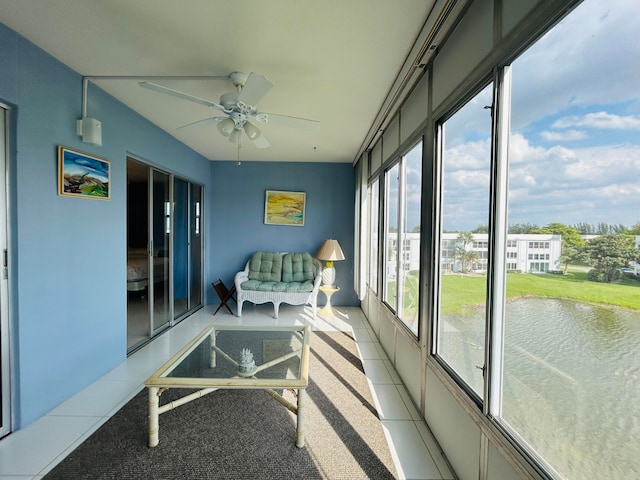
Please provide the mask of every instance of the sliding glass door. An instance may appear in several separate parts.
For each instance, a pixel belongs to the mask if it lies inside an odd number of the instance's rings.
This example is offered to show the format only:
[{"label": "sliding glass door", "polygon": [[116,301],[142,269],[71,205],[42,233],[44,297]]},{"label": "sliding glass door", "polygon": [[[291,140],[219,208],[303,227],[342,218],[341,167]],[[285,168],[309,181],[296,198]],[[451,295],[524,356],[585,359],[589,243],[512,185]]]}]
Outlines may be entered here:
[{"label": "sliding glass door", "polygon": [[157,333],[167,327],[171,318],[170,309],[170,263],[171,258],[170,237],[172,225],[170,194],[170,175],[152,168],[153,188],[150,195],[151,214],[149,218],[152,235],[150,244],[149,259],[149,284],[153,286],[149,291],[150,304],[153,308],[151,318],[151,327],[152,335]]},{"label": "sliding glass door", "polygon": [[177,321],[202,303],[202,217],[201,213],[202,203],[202,187],[198,185],[176,177],[173,181],[173,216],[174,220],[173,245],[173,318]]},{"label": "sliding glass door", "polygon": [[190,237],[190,303],[189,305],[190,309],[196,308],[202,304],[203,286],[202,251],[203,246],[202,237],[202,186],[195,184],[191,184],[190,189],[191,193],[190,198],[190,227],[189,231]]},{"label": "sliding glass door", "polygon": [[143,344],[156,334],[171,326],[202,305],[202,187],[132,159],[127,159],[128,193],[127,205],[128,223],[127,287],[128,293],[128,350],[131,351]]}]

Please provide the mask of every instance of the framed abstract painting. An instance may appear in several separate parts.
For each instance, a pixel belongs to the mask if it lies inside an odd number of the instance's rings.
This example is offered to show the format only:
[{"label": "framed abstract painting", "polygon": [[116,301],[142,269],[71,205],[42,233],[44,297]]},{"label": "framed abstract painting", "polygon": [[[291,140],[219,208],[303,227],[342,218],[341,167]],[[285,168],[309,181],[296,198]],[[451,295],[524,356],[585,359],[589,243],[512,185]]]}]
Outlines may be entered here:
[{"label": "framed abstract painting", "polygon": [[59,173],[58,184],[59,195],[96,199],[110,200],[110,162],[102,158],[94,156],[62,146],[58,146],[58,169]]},{"label": "framed abstract painting", "polygon": [[265,197],[265,210],[264,223],[272,225],[304,226],[306,195],[304,192],[298,192],[267,190]]}]

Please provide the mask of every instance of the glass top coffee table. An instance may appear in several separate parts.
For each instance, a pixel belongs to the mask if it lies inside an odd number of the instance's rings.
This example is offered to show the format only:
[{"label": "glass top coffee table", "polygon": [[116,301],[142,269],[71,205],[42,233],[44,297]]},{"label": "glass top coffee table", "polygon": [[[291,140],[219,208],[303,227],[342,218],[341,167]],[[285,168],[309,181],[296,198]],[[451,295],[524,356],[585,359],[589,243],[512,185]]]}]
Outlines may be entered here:
[{"label": "glass top coffee table", "polygon": [[[207,327],[145,381],[149,399],[149,447],[156,447],[159,442],[159,415],[165,412],[220,389],[241,388],[262,389],[291,411],[297,415],[297,431],[296,446],[304,447],[304,413],[308,381],[310,326],[236,326],[215,324]],[[160,406],[160,395],[169,388],[186,388],[199,390],[176,400]],[[297,397],[295,406],[275,390],[292,389]]]}]

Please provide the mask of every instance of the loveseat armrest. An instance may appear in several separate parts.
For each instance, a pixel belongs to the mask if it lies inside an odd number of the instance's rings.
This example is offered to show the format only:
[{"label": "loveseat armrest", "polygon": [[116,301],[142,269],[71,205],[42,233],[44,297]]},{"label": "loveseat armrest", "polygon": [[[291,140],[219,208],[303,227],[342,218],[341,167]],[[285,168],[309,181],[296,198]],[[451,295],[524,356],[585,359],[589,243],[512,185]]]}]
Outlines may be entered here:
[{"label": "loveseat armrest", "polygon": [[246,281],[248,281],[249,277],[249,262],[247,262],[247,263],[244,270],[236,273],[235,277],[234,278],[234,282],[237,291],[241,291],[241,285]]},{"label": "loveseat armrest", "polygon": [[322,266],[321,262],[317,259],[313,258],[314,263],[315,271],[314,285],[313,290],[317,292],[322,281]]}]

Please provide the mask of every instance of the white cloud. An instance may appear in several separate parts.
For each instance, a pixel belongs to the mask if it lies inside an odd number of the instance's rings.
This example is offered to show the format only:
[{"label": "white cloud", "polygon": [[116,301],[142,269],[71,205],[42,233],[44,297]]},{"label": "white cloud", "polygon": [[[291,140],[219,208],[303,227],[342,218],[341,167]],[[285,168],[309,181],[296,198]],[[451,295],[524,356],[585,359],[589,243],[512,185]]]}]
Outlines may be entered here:
[{"label": "white cloud", "polygon": [[596,0],[586,0],[513,63],[513,99],[512,127],[518,129],[532,122],[573,107],[614,104],[640,100],[640,70],[635,59],[640,58],[640,44],[637,40],[639,22],[637,0],[618,0],[611,2]]},{"label": "white cloud", "polygon": [[469,169],[484,170],[490,164],[490,140],[488,136],[485,139],[477,141],[470,141],[459,144],[452,148],[447,148],[444,152],[444,170],[454,171],[462,169],[469,170]]},{"label": "white cloud", "polygon": [[586,132],[578,130],[567,130],[562,132],[544,131],[540,132],[540,135],[545,141],[562,142],[580,140],[587,138]]},{"label": "white cloud", "polygon": [[480,172],[482,171],[468,171],[460,170],[452,173],[448,178],[447,185],[447,189],[451,188],[454,191],[458,191],[459,196],[465,194],[461,192],[469,191],[471,189],[485,189],[488,193],[489,183],[489,171]]},{"label": "white cloud", "polygon": [[586,127],[602,129],[631,130],[640,130],[640,117],[631,115],[627,116],[616,115],[601,111],[578,116],[569,116],[561,118],[554,122],[552,126],[555,128]]},{"label": "white cloud", "polygon": [[[542,226],[555,221],[571,225],[580,222],[596,223],[601,221],[613,224],[621,223],[630,227],[640,220],[638,205],[640,194],[640,145],[623,145],[603,146],[573,149],[559,146],[548,148],[531,145],[525,137],[519,134],[511,134],[509,149],[509,223],[530,223]],[[488,163],[483,169],[469,168],[470,162],[462,162],[460,168],[445,173],[445,218],[445,223],[452,229],[451,222],[455,220],[458,229],[471,229],[481,223],[488,210]],[[479,153],[479,142],[472,142],[467,153],[464,145],[460,145],[455,149],[459,158],[466,158]],[[488,144],[484,144],[488,156]]]}]

